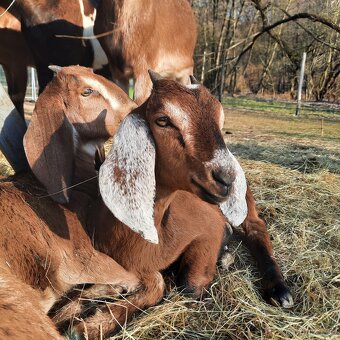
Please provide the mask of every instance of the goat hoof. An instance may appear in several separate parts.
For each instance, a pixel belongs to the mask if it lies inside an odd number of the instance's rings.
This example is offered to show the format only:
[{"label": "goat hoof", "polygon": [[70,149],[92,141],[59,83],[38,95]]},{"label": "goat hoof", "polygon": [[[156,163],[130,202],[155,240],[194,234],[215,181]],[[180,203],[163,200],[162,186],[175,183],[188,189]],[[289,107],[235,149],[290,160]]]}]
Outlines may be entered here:
[{"label": "goat hoof", "polygon": [[288,287],[287,287],[285,283],[281,282],[279,283],[278,283],[273,287],[265,291],[265,297],[271,304],[285,308],[292,308],[294,303],[293,299]]}]

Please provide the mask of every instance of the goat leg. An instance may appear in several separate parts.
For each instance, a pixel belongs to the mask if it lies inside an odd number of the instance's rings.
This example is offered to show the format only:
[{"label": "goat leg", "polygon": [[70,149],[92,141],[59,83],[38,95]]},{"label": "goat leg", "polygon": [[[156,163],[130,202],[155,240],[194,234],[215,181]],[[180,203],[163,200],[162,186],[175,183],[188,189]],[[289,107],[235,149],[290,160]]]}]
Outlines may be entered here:
[{"label": "goat leg", "polygon": [[7,269],[2,267],[0,262],[0,339],[56,339],[60,340],[64,339],[59,333],[45,312],[42,304],[40,303],[41,299],[40,294],[30,286],[20,280]]},{"label": "goat leg", "polygon": [[120,330],[132,316],[136,312],[153,305],[157,304],[163,296],[165,287],[164,281],[162,276],[158,271],[144,276],[141,279],[142,285],[139,291],[124,299],[124,300],[106,301],[98,305],[93,301],[91,312],[88,308],[85,314],[73,315],[73,320],[68,320],[71,322],[78,320],[77,324],[73,326],[72,332],[75,332],[83,337],[87,339],[98,339],[102,337],[105,338]]},{"label": "goat leg", "polygon": [[194,240],[187,248],[182,256],[179,271],[177,278],[177,286],[182,289],[182,293],[192,295],[196,297],[200,297],[208,287],[213,279],[216,271],[216,264],[221,253],[221,252],[230,236],[229,229],[225,228],[224,225],[214,225],[210,231],[208,226],[207,229],[207,233],[199,238]]},{"label": "goat leg", "polygon": [[24,120],[24,110],[23,106],[25,97],[27,82],[27,65],[15,64],[9,64],[7,65],[2,65],[5,73],[6,79],[8,86],[8,93],[13,103],[18,111]]},{"label": "goat leg", "polygon": [[293,304],[293,300],[288,287],[284,280],[283,275],[273,255],[272,243],[265,223],[258,215],[256,208],[256,204],[252,193],[248,185],[246,194],[246,198],[248,209],[248,214],[243,224],[242,225],[243,233],[242,237],[254,258],[257,262],[258,267],[262,277],[265,299],[271,302],[275,301],[285,308],[290,308]]}]

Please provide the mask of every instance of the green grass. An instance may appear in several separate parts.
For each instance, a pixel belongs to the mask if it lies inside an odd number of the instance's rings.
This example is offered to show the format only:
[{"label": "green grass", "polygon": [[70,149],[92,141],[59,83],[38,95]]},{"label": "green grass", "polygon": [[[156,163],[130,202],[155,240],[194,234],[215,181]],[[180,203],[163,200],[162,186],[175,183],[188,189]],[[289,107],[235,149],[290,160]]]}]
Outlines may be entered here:
[{"label": "green grass", "polygon": [[[224,97],[222,101],[223,105],[229,108],[239,108],[254,111],[291,115],[295,114],[296,107],[296,103],[292,102],[284,101],[276,101],[261,99],[253,99],[241,97]],[[306,102],[301,104],[301,109],[300,113],[303,117],[303,115],[317,115],[327,117],[340,117],[340,105],[316,102]]]}]

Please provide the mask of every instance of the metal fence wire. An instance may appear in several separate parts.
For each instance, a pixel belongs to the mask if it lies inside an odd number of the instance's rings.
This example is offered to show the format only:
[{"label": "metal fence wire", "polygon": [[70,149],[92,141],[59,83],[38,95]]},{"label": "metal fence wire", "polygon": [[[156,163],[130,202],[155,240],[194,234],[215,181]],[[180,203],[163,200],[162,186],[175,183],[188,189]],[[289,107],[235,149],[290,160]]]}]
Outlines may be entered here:
[{"label": "metal fence wire", "polygon": [[[35,101],[38,96],[38,83],[36,71],[34,68],[29,67],[27,68],[28,76],[28,81],[27,86],[25,99],[28,100],[33,100]],[[1,65],[0,66],[0,82],[4,87],[7,91],[7,84],[5,74],[3,69]],[[31,80],[34,78],[35,82]],[[32,89],[34,90],[32,93]]]}]

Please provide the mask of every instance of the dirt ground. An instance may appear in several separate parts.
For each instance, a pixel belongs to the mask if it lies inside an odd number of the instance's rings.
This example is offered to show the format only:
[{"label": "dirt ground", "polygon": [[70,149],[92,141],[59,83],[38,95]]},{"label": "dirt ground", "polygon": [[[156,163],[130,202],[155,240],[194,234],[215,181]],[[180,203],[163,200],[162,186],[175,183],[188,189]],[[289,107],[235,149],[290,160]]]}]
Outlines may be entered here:
[{"label": "dirt ground", "polygon": [[[339,262],[340,228],[340,120],[302,117],[298,118],[282,114],[249,112],[245,110],[227,109],[224,133],[228,147],[239,159],[246,172],[262,215],[267,222],[269,231],[272,237],[276,256],[294,296],[295,305],[290,311],[268,305],[261,297],[259,275],[254,264],[247,251],[238,240],[233,240],[228,249],[236,261],[226,270],[220,268],[213,284],[202,301],[195,301],[179,294],[170,284],[168,292],[162,303],[143,312],[130,323],[127,328],[112,339],[305,339],[340,339],[340,267]],[[12,172],[0,154],[0,174],[6,175]]]}]

